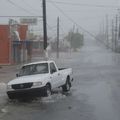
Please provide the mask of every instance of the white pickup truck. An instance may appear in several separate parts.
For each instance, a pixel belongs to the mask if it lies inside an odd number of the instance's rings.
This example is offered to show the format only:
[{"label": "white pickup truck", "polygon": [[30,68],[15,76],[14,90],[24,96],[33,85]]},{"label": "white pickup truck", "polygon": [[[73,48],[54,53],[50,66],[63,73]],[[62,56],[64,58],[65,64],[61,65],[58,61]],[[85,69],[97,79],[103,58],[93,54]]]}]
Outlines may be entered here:
[{"label": "white pickup truck", "polygon": [[71,68],[65,69],[67,68],[60,68],[59,70],[54,61],[43,61],[39,62],[36,62],[24,65],[22,67],[20,70],[19,74],[17,74],[17,78],[11,81],[7,84],[7,94],[10,99],[17,99],[25,97],[37,96],[35,97],[42,96],[47,96],[51,95],[53,89],[58,87],[62,87],[63,92],[65,92],[69,91],[71,87],[71,83],[73,80],[72,74],[72,70]]}]

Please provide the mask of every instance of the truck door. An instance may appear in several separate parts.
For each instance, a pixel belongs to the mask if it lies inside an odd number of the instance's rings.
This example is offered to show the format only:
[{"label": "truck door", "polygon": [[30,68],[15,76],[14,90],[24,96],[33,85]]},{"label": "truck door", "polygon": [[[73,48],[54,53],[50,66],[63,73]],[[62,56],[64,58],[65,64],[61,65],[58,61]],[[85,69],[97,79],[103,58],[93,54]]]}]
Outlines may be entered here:
[{"label": "truck door", "polygon": [[60,76],[58,71],[57,70],[56,65],[55,67],[54,63],[50,63],[50,67],[51,79],[53,88],[59,87]]}]

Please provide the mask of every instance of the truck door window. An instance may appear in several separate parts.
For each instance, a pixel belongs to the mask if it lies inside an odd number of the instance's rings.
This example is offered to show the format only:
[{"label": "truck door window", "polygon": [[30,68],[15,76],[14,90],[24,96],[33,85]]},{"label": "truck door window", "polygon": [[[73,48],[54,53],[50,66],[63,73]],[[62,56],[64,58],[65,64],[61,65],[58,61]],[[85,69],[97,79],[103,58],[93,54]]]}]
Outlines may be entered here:
[{"label": "truck door window", "polygon": [[48,64],[47,63],[44,63],[36,65],[36,74],[48,73]]},{"label": "truck door window", "polygon": [[57,72],[57,70],[54,64],[55,63],[50,63],[50,72],[51,74],[55,72]]}]

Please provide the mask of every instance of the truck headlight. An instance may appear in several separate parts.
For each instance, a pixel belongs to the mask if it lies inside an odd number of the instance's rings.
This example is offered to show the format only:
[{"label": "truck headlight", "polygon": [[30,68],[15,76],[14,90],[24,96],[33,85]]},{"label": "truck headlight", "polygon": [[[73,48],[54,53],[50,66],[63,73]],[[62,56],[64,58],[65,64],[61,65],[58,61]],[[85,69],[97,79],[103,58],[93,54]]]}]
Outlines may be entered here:
[{"label": "truck headlight", "polygon": [[33,86],[41,86],[42,84],[42,82],[35,82],[34,81]]}]

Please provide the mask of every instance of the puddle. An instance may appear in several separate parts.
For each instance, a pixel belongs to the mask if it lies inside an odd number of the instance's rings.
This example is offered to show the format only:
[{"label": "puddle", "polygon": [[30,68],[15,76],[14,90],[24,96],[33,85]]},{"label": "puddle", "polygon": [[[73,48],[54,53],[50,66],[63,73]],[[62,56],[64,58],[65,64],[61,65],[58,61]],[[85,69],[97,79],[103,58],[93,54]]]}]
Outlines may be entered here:
[{"label": "puddle", "polygon": [[7,87],[6,83],[0,83],[0,92],[3,91],[1,92],[5,91],[4,92],[6,91],[6,87]]}]

